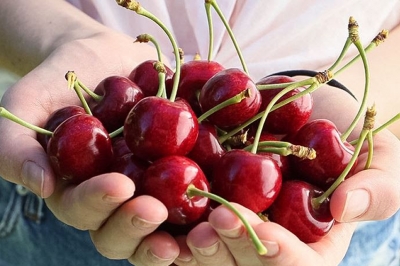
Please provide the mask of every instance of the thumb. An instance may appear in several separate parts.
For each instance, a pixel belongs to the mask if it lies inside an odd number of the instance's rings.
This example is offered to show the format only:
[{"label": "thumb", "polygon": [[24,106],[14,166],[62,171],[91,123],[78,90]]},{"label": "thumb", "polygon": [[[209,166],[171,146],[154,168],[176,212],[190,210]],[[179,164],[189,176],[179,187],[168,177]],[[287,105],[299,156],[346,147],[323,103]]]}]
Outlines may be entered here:
[{"label": "thumb", "polygon": [[0,176],[13,183],[20,184],[24,186],[39,196],[43,198],[49,197],[53,193],[55,185],[55,180],[54,175],[49,163],[47,155],[36,139],[36,133],[5,118],[0,118],[0,135],[2,136],[0,139]]}]

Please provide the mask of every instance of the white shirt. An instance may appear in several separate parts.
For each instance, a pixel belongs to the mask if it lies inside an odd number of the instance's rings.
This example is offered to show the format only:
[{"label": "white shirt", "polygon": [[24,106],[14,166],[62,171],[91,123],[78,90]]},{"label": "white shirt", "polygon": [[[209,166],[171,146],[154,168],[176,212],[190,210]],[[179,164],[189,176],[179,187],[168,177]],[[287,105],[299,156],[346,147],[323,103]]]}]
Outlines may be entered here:
[{"label": "white shirt", "polygon": [[[273,72],[291,69],[307,69],[316,70],[321,67],[331,64],[338,56],[348,35],[347,27],[350,16],[354,17],[360,26],[359,30],[361,41],[366,45],[383,29],[391,29],[400,23],[400,0],[341,0],[267,1],[245,0],[238,1],[226,0],[218,0],[218,4],[230,24],[243,53],[250,74],[255,80]],[[186,58],[192,58],[197,51],[203,58],[207,58],[208,48],[208,27],[204,5],[204,0],[179,0],[159,1],[143,0],[139,4],[144,8],[157,16],[175,36],[179,46],[184,50]],[[164,32],[152,21],[120,6],[115,1],[81,0],[67,0],[83,11],[105,25],[135,37],[140,34],[147,33],[155,37],[159,43],[164,54],[173,58],[172,47]],[[239,59],[230,38],[216,13],[212,8],[214,27],[214,38],[213,59],[227,67],[241,67]],[[353,46],[352,53],[357,52]]]}]

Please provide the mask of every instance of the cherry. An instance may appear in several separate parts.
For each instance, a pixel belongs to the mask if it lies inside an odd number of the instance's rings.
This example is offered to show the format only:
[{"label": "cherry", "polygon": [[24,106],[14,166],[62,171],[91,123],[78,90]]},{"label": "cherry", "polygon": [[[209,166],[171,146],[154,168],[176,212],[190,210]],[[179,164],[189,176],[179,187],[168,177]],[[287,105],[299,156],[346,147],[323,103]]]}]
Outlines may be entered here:
[{"label": "cherry", "polygon": [[111,140],[106,130],[100,121],[94,116],[86,114],[82,114],[73,116],[61,123],[54,131],[52,136],[49,141],[47,148],[47,152],[50,163],[56,175],[63,179],[73,183],[80,183],[91,177],[107,172],[113,159],[113,154]]},{"label": "cherry", "polygon": [[209,198],[198,196],[189,196],[187,192],[189,185],[193,185],[197,188],[203,191],[210,191],[209,184],[204,174],[199,166],[192,160],[183,156],[173,155],[164,157],[152,163],[144,173],[143,184],[144,192],[148,195],[152,196],[160,200],[168,208],[168,215],[167,222],[174,224],[190,224],[200,219],[208,208],[209,204]]},{"label": "cherry", "polygon": [[277,198],[268,210],[268,217],[272,222],[276,222],[290,231],[298,237],[302,241],[306,243],[311,243],[319,241],[324,236],[328,233],[334,224],[334,220],[330,212],[329,202],[329,198],[320,204],[315,204],[313,199],[323,194],[323,190],[304,181],[296,180],[290,180],[283,182],[281,190]]},{"label": "cherry", "polygon": [[99,100],[92,98],[88,104],[90,105],[93,115],[97,117],[102,122],[106,129],[110,132],[114,131],[123,126],[126,117],[128,113],[136,103],[144,97],[144,95],[139,86],[127,78],[120,76],[111,76],[102,80],[97,86],[93,92],[100,96]]},{"label": "cherry", "polygon": [[152,161],[168,155],[185,155],[189,153],[195,145],[198,134],[198,120],[186,101],[179,99],[173,102],[167,99],[154,96],[150,96],[143,99],[136,104],[129,113],[124,125],[124,135],[127,145],[135,155],[145,160]]},{"label": "cherry", "polygon": [[[53,131],[63,122],[67,119],[75,115],[81,114],[85,114],[86,113],[83,107],[71,105],[72,106],[61,107],[63,108],[58,109],[51,114],[50,115],[47,119],[47,120],[43,128],[49,130],[49,131]],[[48,142],[51,137],[51,135],[37,133],[37,140],[46,151]]]},{"label": "cherry", "polygon": [[[284,180],[289,178],[291,175],[290,159],[286,156],[271,152],[257,151],[257,154],[269,156],[276,162],[280,169],[282,174],[282,177]],[[278,141],[278,138],[274,135],[270,133],[266,132],[262,132],[261,136],[260,137],[260,141]],[[254,136],[253,132],[250,131],[248,135],[248,139],[246,143],[248,146],[248,144],[252,144],[254,141]]]},{"label": "cherry", "polygon": [[[154,65],[157,61],[155,60],[146,60],[135,67],[131,72],[128,77],[132,81],[137,84],[144,94],[146,96],[156,96],[159,88],[159,78],[157,70],[155,70]],[[166,82],[173,78],[174,73],[169,67],[165,66],[166,72]]]},{"label": "cherry", "polygon": [[126,144],[125,138],[122,136],[117,136],[113,138],[112,139],[112,145],[114,157],[116,159],[125,155],[126,154],[132,154],[132,152],[128,147]]},{"label": "cherry", "polygon": [[[288,134],[296,131],[308,121],[311,115],[313,106],[313,100],[311,94],[309,93],[269,113],[264,126],[264,130],[268,131],[274,134]],[[281,88],[260,90],[262,101],[260,109],[261,111],[265,110],[268,105],[277,94],[286,87]],[[277,84],[295,82],[295,79],[290,77],[280,75],[282,76],[266,76],[256,83],[256,85]],[[298,87],[287,93],[277,101],[277,103],[296,95],[305,90],[305,87]]]},{"label": "cherry", "polygon": [[220,128],[231,128],[239,125],[251,118],[258,112],[261,104],[261,96],[254,83],[248,75],[239,69],[233,68],[229,68],[221,71],[208,80],[204,85],[200,93],[199,100],[201,108],[203,113],[209,110],[224,101],[246,90],[248,90],[248,96],[240,102],[223,108],[209,116],[208,120]]},{"label": "cherry", "polygon": [[138,158],[131,153],[127,153],[117,157],[115,157],[111,166],[110,167],[110,172],[115,172],[123,174],[127,176],[134,182],[135,186],[135,192],[134,197],[144,194],[143,189],[143,176],[145,171],[149,167],[150,163]]},{"label": "cherry", "polygon": [[217,164],[219,160],[223,155],[226,151],[224,147],[219,143],[218,138],[217,131],[214,125],[206,121],[199,124],[199,132],[198,137],[196,143],[193,148],[187,156],[196,162],[201,168],[206,175],[209,180],[211,179],[211,174],[215,165]]},{"label": "cherry", "polygon": [[323,189],[327,189],[340,175],[350,161],[354,151],[353,146],[346,141],[342,141],[340,134],[334,123],[326,119],[319,119],[308,122],[298,132],[290,137],[293,143],[307,147],[312,148],[316,151],[316,158],[312,160],[304,160],[294,157],[290,157],[291,163],[293,167],[293,172],[298,174],[297,175],[296,179],[302,179]]},{"label": "cherry", "polygon": [[213,76],[224,69],[222,65],[214,61],[202,60],[191,60],[181,65],[181,72],[180,79],[178,87],[177,96],[186,100],[190,105],[196,114],[200,116],[201,110],[198,100],[198,96],[202,88],[207,81]]},{"label": "cherry", "polygon": [[271,205],[278,195],[282,182],[282,177],[281,172],[277,164],[271,157],[252,153],[244,150],[235,149],[226,152],[217,163],[219,166],[214,168],[212,179],[212,191],[216,194],[230,201],[238,203],[248,208],[254,212],[259,213],[264,211]]}]

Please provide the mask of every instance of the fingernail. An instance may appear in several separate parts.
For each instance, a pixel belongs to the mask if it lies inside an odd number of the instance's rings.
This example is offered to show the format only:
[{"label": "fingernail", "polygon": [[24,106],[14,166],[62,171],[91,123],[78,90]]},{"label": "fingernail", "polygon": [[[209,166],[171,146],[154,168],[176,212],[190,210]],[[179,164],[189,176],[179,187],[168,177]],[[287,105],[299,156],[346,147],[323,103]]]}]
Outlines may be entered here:
[{"label": "fingernail", "polygon": [[220,243],[218,240],[217,242],[212,245],[208,247],[201,248],[195,247],[195,250],[203,256],[205,256],[207,257],[215,255],[219,249]]},{"label": "fingernail", "polygon": [[173,260],[173,258],[162,258],[156,255],[150,250],[148,250],[147,253],[147,255],[150,261],[159,264],[157,263],[169,261]]},{"label": "fingernail", "polygon": [[343,214],[341,218],[341,221],[349,222],[360,216],[366,212],[370,204],[370,195],[368,191],[364,189],[359,189],[348,192],[347,195]]},{"label": "fingernail", "polygon": [[267,250],[267,252],[265,256],[270,257],[272,257],[278,254],[279,250],[279,246],[278,243],[271,241],[262,241]]},{"label": "fingernail", "polygon": [[220,233],[226,237],[231,238],[236,238],[240,237],[243,233],[244,231],[244,227],[240,225],[240,226],[237,227],[232,229],[227,230],[225,229],[217,229],[219,233]]},{"label": "fingernail", "polygon": [[44,179],[44,169],[34,162],[29,160],[23,163],[21,179],[25,186],[35,193],[41,197],[43,197]]},{"label": "fingernail", "polygon": [[138,228],[139,229],[146,229],[156,227],[162,223],[163,222],[152,222],[141,218],[136,216],[134,216],[131,221],[134,227]]}]

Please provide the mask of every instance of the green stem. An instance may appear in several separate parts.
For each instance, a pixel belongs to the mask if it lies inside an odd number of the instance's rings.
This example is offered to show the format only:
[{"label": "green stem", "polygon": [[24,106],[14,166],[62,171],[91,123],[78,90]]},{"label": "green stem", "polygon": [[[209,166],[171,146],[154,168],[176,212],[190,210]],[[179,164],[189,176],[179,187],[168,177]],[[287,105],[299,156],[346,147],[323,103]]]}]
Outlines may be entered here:
[{"label": "green stem", "polygon": [[[393,117],[379,127],[375,129],[372,131],[372,135],[375,135],[381,131],[385,129],[392,124],[398,120],[400,120],[400,113],[399,113]],[[356,145],[358,143],[359,139],[356,139],[348,143],[352,144],[350,145]]]},{"label": "green stem", "polygon": [[5,108],[4,107],[0,107],[0,116],[10,120],[16,123],[34,131],[40,134],[42,134],[52,136],[53,134],[53,132],[47,130],[40,127],[36,126],[21,119],[10,112]]},{"label": "green stem", "polygon": [[84,109],[87,114],[92,115],[92,113],[88,104],[82,93],[81,88],[78,81],[75,81],[74,85],[73,87],[77,95],[81,102]]},{"label": "green stem", "polygon": [[362,102],[358,111],[352,122],[346,131],[341,135],[341,139],[342,141],[347,140],[347,139],[354,129],[359,121],[365,109],[365,107],[367,103],[368,94],[369,90],[370,76],[369,68],[367,58],[364,50],[360,41],[356,40],[354,43],[358,50],[360,54],[363,61],[365,76],[365,84]]},{"label": "green stem", "polygon": [[84,91],[92,98],[97,102],[100,102],[103,98],[103,96],[101,96],[95,93],[86,86],[78,79],[77,78],[77,82],[80,88]]},{"label": "green stem", "polygon": [[246,89],[238,94],[220,103],[204,113],[198,118],[198,122],[200,123],[206,119],[208,117],[218,111],[230,105],[239,103],[244,99],[249,97],[250,90],[248,89]]},{"label": "green stem", "polygon": [[345,55],[352,43],[351,39],[349,38],[347,38],[343,48],[339,56],[335,62],[329,69],[329,71],[333,71],[339,64],[343,59]]},{"label": "green stem", "polygon": [[[298,88],[298,82],[285,88],[275,95],[271,100],[264,111],[259,123],[254,139],[253,145],[254,143],[254,145],[251,151],[252,153],[256,153],[257,151],[258,145],[264,125],[269,113],[271,112],[271,110],[278,100],[287,93],[297,88]],[[312,88],[316,86],[318,86],[313,84],[311,87]],[[301,81],[299,84],[302,84]],[[308,80],[303,81],[304,82]]]},{"label": "green stem", "polygon": [[158,43],[154,37],[152,35],[148,34],[142,34],[138,36],[137,36],[136,40],[137,42],[146,43],[150,41],[155,47],[156,49],[158,61],[162,62],[162,56],[161,49]]},{"label": "green stem", "polygon": [[229,209],[231,211],[240,219],[247,231],[259,255],[264,255],[268,252],[266,248],[260,240],[254,230],[250,224],[246,219],[231,203],[224,199],[214,194],[201,190],[197,188],[192,184],[188,186],[187,193],[189,197],[198,196],[205,197],[215,201],[223,205]]},{"label": "green stem", "polygon": [[211,4],[207,1],[205,1],[205,8],[207,17],[209,33],[209,43],[208,58],[207,56],[209,62],[210,61],[212,60],[213,47],[214,43],[214,34],[212,18],[211,13]]},{"label": "green stem", "polygon": [[[222,135],[219,137],[219,141],[221,144],[223,143],[246,127],[250,125],[261,118],[264,115],[265,111],[262,111],[239,126],[227,133]],[[295,85],[296,83],[296,87],[304,86],[309,85],[316,82],[316,78],[308,78],[308,79],[301,81],[293,83],[290,83],[290,85]],[[272,107],[271,111],[275,110],[284,105],[295,99],[297,99],[297,95],[295,95],[281,102],[280,102]],[[314,90],[316,90],[312,86],[311,87],[307,89],[302,92],[300,97],[304,94],[308,93]]]},{"label": "green stem", "polygon": [[124,128],[123,126],[114,131],[110,133],[109,134],[110,138],[113,138],[121,134],[122,133],[123,133]]},{"label": "green stem", "polygon": [[368,155],[366,163],[364,169],[369,169],[371,165],[373,156],[373,149],[374,145],[373,136],[373,132],[374,131],[370,130],[367,135],[368,147]]},{"label": "green stem", "polygon": [[230,26],[228,22],[225,17],[221,11],[220,7],[218,5],[216,0],[206,0],[206,2],[209,2],[212,6],[219,16],[225,27],[231,39],[236,50],[242,65],[244,71],[248,74],[249,74],[249,71],[248,70],[244,59],[240,48],[238,44]]},{"label": "green stem", "polygon": [[170,101],[175,101],[177,93],[180,78],[181,66],[180,68],[181,63],[179,51],[179,48],[172,34],[166,26],[155,16],[140,5],[138,1],[130,0],[117,0],[117,3],[122,6],[137,13],[138,14],[148,18],[154,22],[161,27],[166,34],[170,41],[173,47],[173,51],[174,53],[176,66],[172,90],[170,97]]}]

